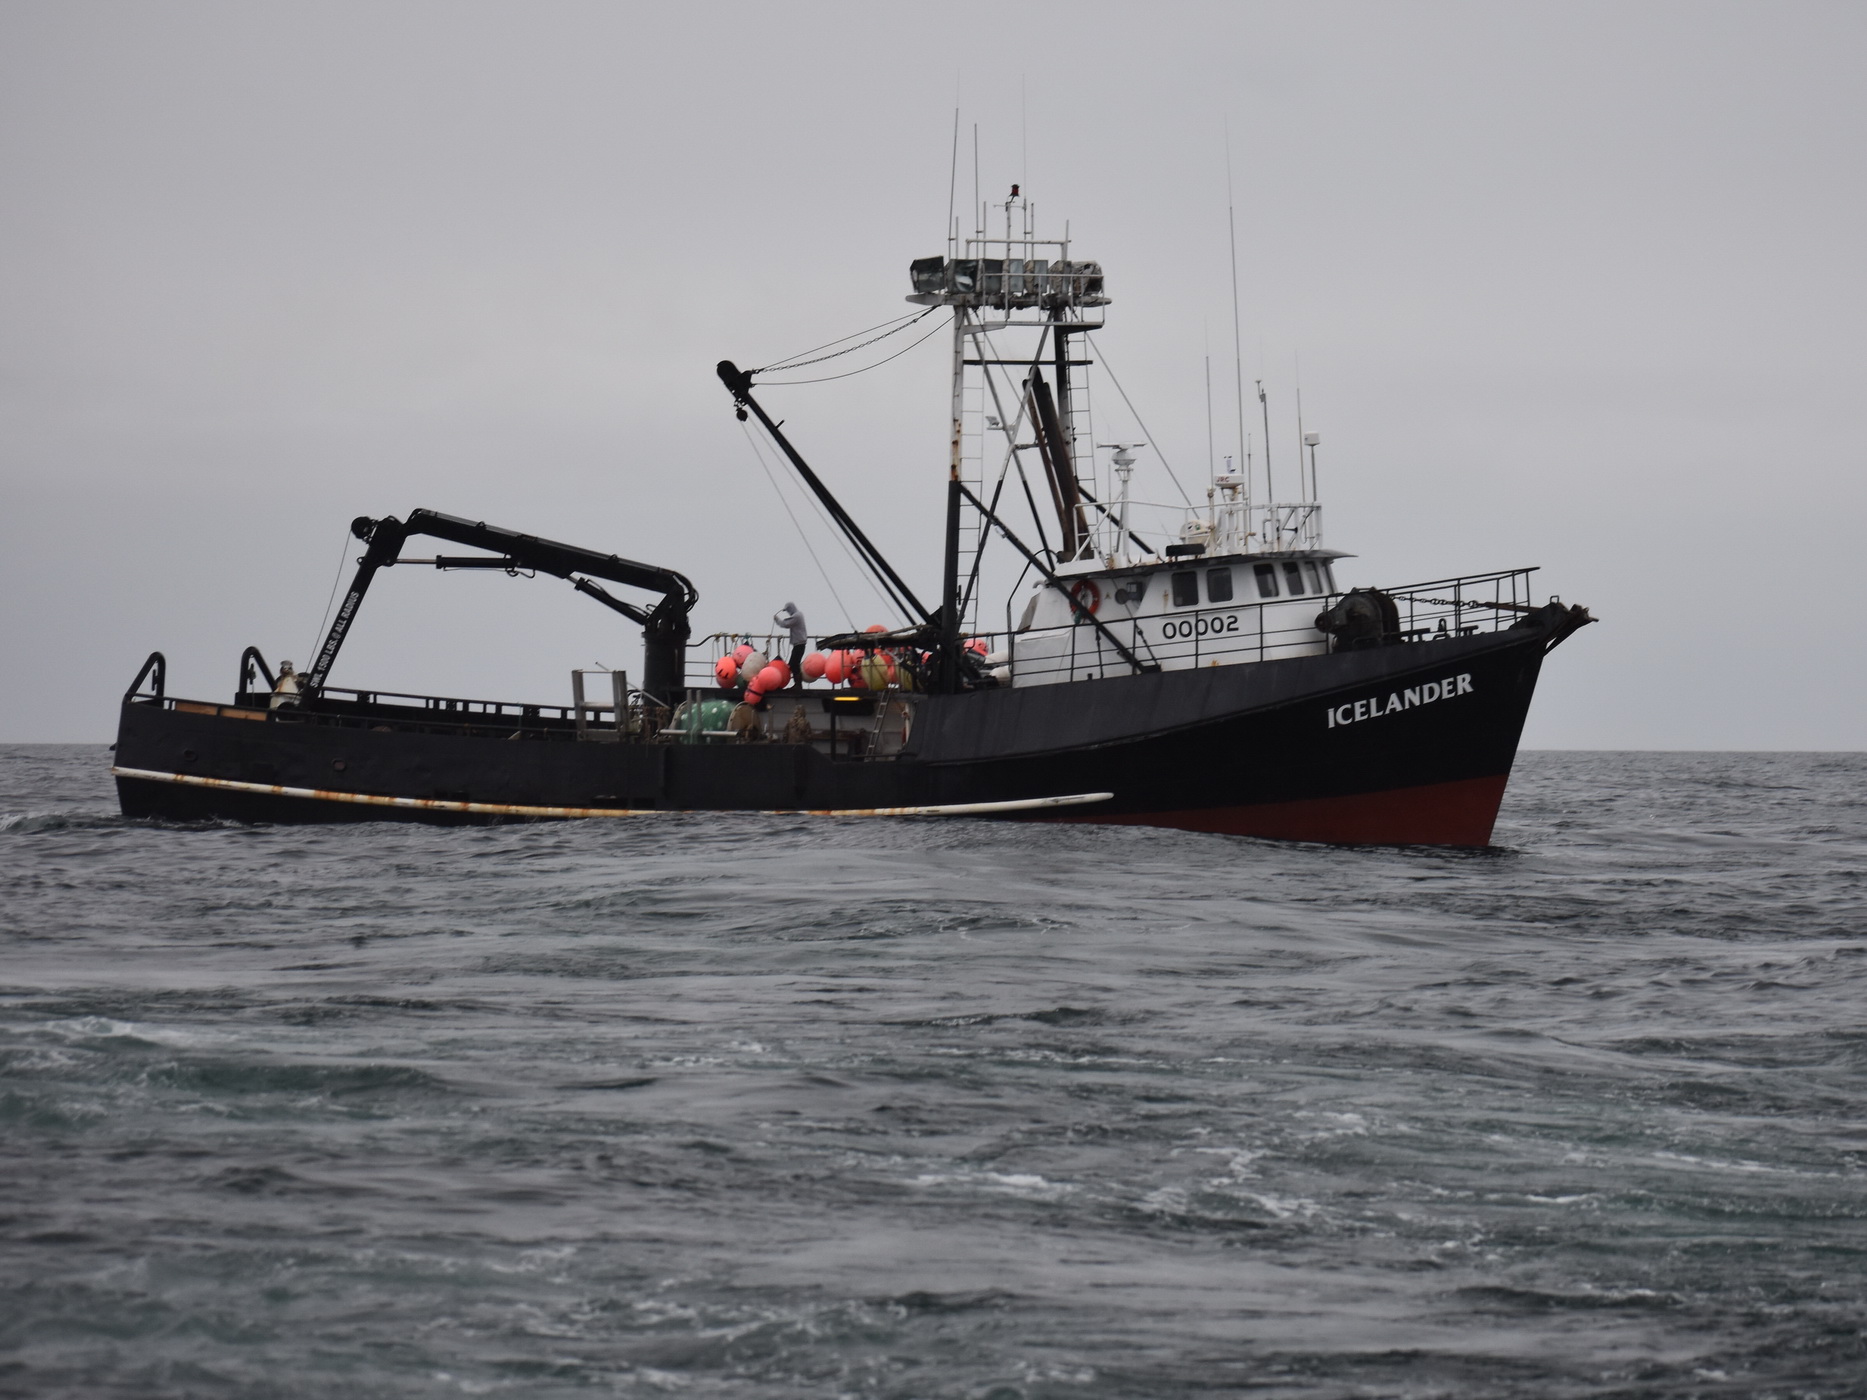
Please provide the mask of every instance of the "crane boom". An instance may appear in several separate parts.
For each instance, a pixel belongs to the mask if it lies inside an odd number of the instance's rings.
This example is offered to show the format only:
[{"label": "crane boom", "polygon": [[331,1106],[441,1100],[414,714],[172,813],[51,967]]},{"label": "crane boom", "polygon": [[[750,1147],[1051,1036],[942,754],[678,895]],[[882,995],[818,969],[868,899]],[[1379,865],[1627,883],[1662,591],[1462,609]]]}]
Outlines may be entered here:
[{"label": "crane boom", "polygon": [[[369,545],[316,659],[305,676],[306,688],[314,694],[324,684],[376,571],[395,564],[408,537],[416,534],[494,551],[513,565],[567,579],[579,590],[639,623],[644,629],[644,691],[666,704],[675,702],[684,686],[685,649],[690,633],[689,616],[699,596],[692,582],[676,571],[426,509],[416,509],[406,519],[358,517],[352,524],[352,534]],[[661,601],[647,608],[615,598],[590,579],[599,579],[662,594]],[[439,561],[445,567],[466,561]]]}]

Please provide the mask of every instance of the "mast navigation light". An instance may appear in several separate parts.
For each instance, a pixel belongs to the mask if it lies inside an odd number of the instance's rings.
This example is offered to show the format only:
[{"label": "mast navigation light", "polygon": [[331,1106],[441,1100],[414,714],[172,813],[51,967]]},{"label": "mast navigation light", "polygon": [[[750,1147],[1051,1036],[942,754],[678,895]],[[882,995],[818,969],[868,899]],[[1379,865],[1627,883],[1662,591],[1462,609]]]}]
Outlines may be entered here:
[{"label": "mast navigation light", "polygon": [[1312,447],[1312,448],[1320,444],[1320,434],[1316,432],[1306,432],[1303,437],[1303,442],[1305,446]]}]

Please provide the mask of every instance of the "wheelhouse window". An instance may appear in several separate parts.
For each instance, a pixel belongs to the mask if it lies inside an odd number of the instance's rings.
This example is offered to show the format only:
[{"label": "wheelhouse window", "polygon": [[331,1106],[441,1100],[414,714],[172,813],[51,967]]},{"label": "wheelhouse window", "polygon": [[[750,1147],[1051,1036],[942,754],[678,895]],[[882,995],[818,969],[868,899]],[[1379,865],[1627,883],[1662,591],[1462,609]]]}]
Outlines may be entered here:
[{"label": "wheelhouse window", "polygon": [[1279,596],[1279,590],[1275,566],[1269,563],[1260,563],[1253,566],[1259,597],[1264,598],[1273,598]]},{"label": "wheelhouse window", "polygon": [[1304,580],[1301,565],[1296,561],[1288,561],[1283,564],[1284,573],[1288,591],[1292,596],[1299,595],[1305,592]]},{"label": "wheelhouse window", "polygon": [[1232,571],[1229,567],[1217,567],[1206,570],[1208,602],[1219,603],[1231,601],[1234,597]]},{"label": "wheelhouse window", "polygon": [[1172,573],[1171,579],[1172,601],[1175,607],[1196,606],[1199,601],[1198,574],[1192,571]]},{"label": "wheelhouse window", "polygon": [[1317,563],[1312,560],[1306,560],[1303,565],[1309,584],[1310,591],[1316,593],[1322,593],[1326,591],[1322,582]]}]

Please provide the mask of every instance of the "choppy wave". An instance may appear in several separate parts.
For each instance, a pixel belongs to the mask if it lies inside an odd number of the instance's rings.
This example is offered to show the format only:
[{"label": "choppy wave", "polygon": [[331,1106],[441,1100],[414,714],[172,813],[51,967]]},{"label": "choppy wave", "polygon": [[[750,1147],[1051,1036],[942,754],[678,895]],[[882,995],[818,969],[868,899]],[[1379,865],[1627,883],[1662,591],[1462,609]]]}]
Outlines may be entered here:
[{"label": "choppy wave", "polygon": [[1867,1378],[1867,1138],[1859,1110],[1867,1084],[1867,759],[1857,755],[1526,755],[1492,852],[1341,850],[1117,828],[679,817],[656,826],[173,828],[116,818],[103,749],[0,749],[0,1175],[0,1394],[92,1396],[586,1395],[953,1397],[1170,1396],[1853,1396]]}]

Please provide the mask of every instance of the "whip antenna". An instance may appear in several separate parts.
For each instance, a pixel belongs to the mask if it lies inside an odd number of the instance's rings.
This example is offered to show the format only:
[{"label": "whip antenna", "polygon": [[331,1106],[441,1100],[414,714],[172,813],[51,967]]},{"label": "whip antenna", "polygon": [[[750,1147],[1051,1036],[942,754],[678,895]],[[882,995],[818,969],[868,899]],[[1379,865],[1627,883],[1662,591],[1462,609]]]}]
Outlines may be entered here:
[{"label": "whip antenna", "polygon": [[[1235,208],[1233,185],[1233,176],[1228,117],[1225,124],[1225,141],[1227,176],[1228,212],[1232,298],[1232,316],[1234,324],[1234,348],[1236,411],[1239,440],[1239,459],[1245,459],[1244,403],[1242,389],[1242,358],[1236,241]],[[1247,532],[1249,532],[1249,501],[1251,484],[1248,475],[1245,492],[1247,504]]]}]

